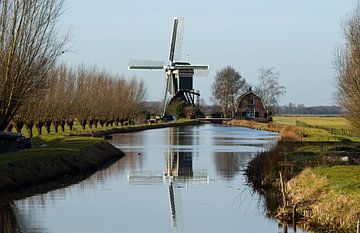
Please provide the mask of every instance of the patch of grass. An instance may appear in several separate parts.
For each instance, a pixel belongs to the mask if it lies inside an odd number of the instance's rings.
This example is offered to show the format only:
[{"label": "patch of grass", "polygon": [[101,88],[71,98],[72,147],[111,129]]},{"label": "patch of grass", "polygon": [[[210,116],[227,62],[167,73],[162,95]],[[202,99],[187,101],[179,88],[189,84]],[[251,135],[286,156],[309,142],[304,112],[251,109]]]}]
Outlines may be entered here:
[{"label": "patch of grass", "polygon": [[297,148],[295,152],[298,153],[320,153],[322,149],[321,146],[311,145],[312,146],[307,145],[309,146],[301,146]]},{"label": "patch of grass", "polygon": [[[318,167],[313,170],[315,175],[323,177],[327,180],[326,189],[328,192],[333,191],[338,194],[347,194],[351,195],[356,194],[360,194],[360,166],[336,166],[334,167]],[[360,205],[360,198],[359,203]]]},{"label": "patch of grass", "polygon": [[30,159],[35,159],[46,156],[51,156],[64,155],[69,153],[78,152],[86,148],[90,147],[104,139],[99,138],[87,137],[68,137],[60,135],[47,135],[45,136],[38,136],[32,139],[33,141],[33,148],[28,150],[23,150],[16,152],[8,153],[0,155],[0,165],[8,164],[16,161]]},{"label": "patch of grass", "polygon": [[300,121],[310,125],[325,127],[330,128],[340,129],[344,129],[348,130],[353,128],[348,120],[342,117],[334,117],[314,116],[274,116],[273,119],[274,123],[282,124],[287,125],[296,125],[296,121]]},{"label": "patch of grass", "polygon": [[298,116],[277,116],[273,118],[274,124],[284,127],[289,125],[296,126],[297,121],[303,122],[308,125],[315,126],[313,127],[298,127],[302,132],[302,140],[312,142],[333,142],[350,141],[359,142],[360,138],[352,136],[353,137],[338,134],[343,131],[355,131],[353,127],[348,120],[342,117],[326,117],[320,116],[316,117]]},{"label": "patch of grass", "polygon": [[309,168],[305,169],[302,173],[290,181],[288,183],[288,193],[293,203],[298,203],[300,208],[312,208],[313,214],[309,222],[317,225],[321,225],[327,229],[333,229],[337,232],[355,232],[357,217],[360,212],[360,166],[335,166],[333,167],[319,167],[311,169]]},{"label": "patch of grass", "polygon": [[[79,121],[75,120],[74,123],[72,132],[66,124],[65,129],[65,130],[66,131],[62,132],[60,126],[57,134],[55,130],[53,124],[50,129],[50,133],[47,133],[46,130],[45,126],[42,127],[42,135],[40,136],[56,136],[54,137],[62,136],[66,136],[70,134],[79,134],[94,133],[94,132],[110,130],[115,128],[118,129],[125,129],[137,127],[142,127],[152,125],[174,124],[181,123],[191,122],[195,120],[192,119],[184,118],[181,118],[174,122],[164,122],[160,121],[156,123],[150,123],[130,125],[116,126],[115,125],[106,127],[107,126],[101,127],[100,123],[96,129],[93,125],[91,129],[87,124],[85,129],[82,128]],[[29,137],[29,135],[28,130],[24,127],[21,132],[25,137]],[[36,127],[33,127],[33,136],[34,138],[40,135],[38,133]],[[15,132],[16,131],[14,127],[13,132]]]}]

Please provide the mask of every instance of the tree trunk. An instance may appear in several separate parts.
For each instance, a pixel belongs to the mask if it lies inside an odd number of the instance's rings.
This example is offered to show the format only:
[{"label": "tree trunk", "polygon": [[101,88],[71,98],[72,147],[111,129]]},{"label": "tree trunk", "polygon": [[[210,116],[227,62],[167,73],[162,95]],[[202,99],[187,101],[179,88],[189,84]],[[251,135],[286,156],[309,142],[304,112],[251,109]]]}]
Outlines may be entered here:
[{"label": "tree trunk", "polygon": [[74,131],[73,130],[74,121],[72,120],[67,120],[66,123],[69,127],[70,131]]},{"label": "tree trunk", "polygon": [[33,136],[33,128],[34,124],[31,120],[30,122],[26,122],[25,125],[26,128],[28,132],[30,138],[34,137]]},{"label": "tree trunk", "polygon": [[9,132],[12,132],[12,130],[14,127],[14,125],[13,124],[9,124],[7,128],[8,133]]},{"label": "tree trunk", "polygon": [[19,133],[21,133],[22,129],[24,126],[24,122],[22,121],[16,121],[15,124],[16,131]]},{"label": "tree trunk", "polygon": [[58,133],[59,129],[60,121],[54,121],[54,129],[55,133]]},{"label": "tree trunk", "polygon": [[99,122],[101,127],[105,127],[104,126],[105,121],[101,120]]},{"label": "tree trunk", "polygon": [[52,122],[50,121],[45,121],[45,127],[48,134],[50,134],[51,126]]},{"label": "tree trunk", "polygon": [[95,118],[94,123],[95,128],[99,127],[98,126],[98,120],[96,119]]},{"label": "tree trunk", "polygon": [[94,119],[90,119],[89,124],[88,124],[90,129],[92,129],[92,127],[94,123]]},{"label": "tree trunk", "polygon": [[65,127],[66,121],[62,120],[60,123],[60,125],[62,132],[65,132]]},{"label": "tree trunk", "polygon": [[85,119],[81,120],[80,121],[81,125],[84,131],[86,128],[87,120]]},{"label": "tree trunk", "polygon": [[38,121],[35,125],[37,129],[39,135],[42,135],[42,127],[44,126],[44,122],[42,121]]}]

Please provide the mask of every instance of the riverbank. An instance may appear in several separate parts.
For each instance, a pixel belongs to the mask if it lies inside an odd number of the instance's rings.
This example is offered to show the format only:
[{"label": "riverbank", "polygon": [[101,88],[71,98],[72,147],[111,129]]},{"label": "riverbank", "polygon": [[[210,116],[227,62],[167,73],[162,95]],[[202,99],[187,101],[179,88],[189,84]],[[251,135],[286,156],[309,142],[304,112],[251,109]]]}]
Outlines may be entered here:
[{"label": "riverbank", "polygon": [[98,137],[102,137],[106,135],[122,133],[128,133],[141,131],[146,130],[173,127],[190,126],[204,124],[205,122],[194,119],[182,119],[182,120],[171,122],[164,122],[149,124],[131,125],[125,126],[113,127],[105,129],[101,129],[91,130],[83,132],[77,133],[70,133],[69,136],[81,136]]},{"label": "riverbank", "polygon": [[111,134],[133,132],[151,129],[203,124],[203,122],[195,120],[182,120],[175,122],[170,122],[141,125],[124,126],[104,129],[99,128],[79,133],[53,133],[33,138],[33,148],[29,150],[23,150],[11,153],[0,154],[0,195],[7,200],[9,195],[3,195],[16,192],[19,193],[24,192],[34,194],[34,190],[45,190],[40,187],[39,189],[33,187],[41,185],[47,186],[46,190],[64,185],[61,183],[75,182],[86,177],[104,166],[124,156],[124,153],[107,142],[100,137]]},{"label": "riverbank", "polygon": [[29,150],[24,150],[17,152],[4,154],[0,155],[0,194],[4,194],[22,190],[34,186],[45,184],[56,180],[96,171],[103,166],[122,157],[125,154],[107,142],[101,139],[81,137],[49,136],[43,136],[34,139],[34,148]]},{"label": "riverbank", "polygon": [[[344,144],[340,142],[282,142],[280,141],[276,147],[269,151],[258,154],[248,165],[246,172],[248,181],[255,190],[264,196],[266,205],[271,216],[278,216],[281,222],[291,225],[293,221],[290,207],[297,206],[297,218],[294,220],[306,229],[316,232],[355,232],[357,219],[360,212],[360,167],[358,164],[359,156],[358,152],[349,152],[339,151],[345,148],[359,148],[359,143]],[[281,192],[280,172],[282,173],[282,177],[286,187]],[[285,219],[284,216],[284,209],[288,210],[291,212],[285,212]],[[286,204],[282,201],[285,195]],[[305,152],[303,148],[308,148]],[[313,150],[311,153],[309,147]]]},{"label": "riverbank", "polygon": [[[349,125],[343,124],[346,120],[314,117],[310,119],[304,117],[300,120],[309,122],[301,125],[309,127],[296,127],[296,119],[281,118],[282,124],[275,123],[282,126],[281,135],[285,128],[295,130],[294,135],[299,134],[298,140],[280,140],[277,146],[270,151],[259,154],[249,163],[246,173],[249,181],[255,189],[265,197],[265,203],[269,208],[272,216],[278,216],[280,220],[286,223],[293,223],[291,218],[284,218],[283,214],[284,209],[283,192],[286,199],[286,206],[292,206],[297,205],[297,215],[296,221],[301,223],[304,228],[319,232],[355,232],[357,220],[360,216],[360,177],[359,154],[360,150],[359,139],[343,130],[332,130],[341,127],[347,127],[351,130]],[[281,193],[280,171],[285,183],[285,187]],[[294,123],[286,125],[283,120]]]}]

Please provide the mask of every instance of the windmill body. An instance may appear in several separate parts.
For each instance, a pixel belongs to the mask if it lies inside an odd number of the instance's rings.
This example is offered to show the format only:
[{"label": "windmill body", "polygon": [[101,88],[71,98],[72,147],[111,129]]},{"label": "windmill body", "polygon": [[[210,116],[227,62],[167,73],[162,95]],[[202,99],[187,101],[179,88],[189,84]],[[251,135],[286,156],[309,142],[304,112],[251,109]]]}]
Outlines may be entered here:
[{"label": "windmill body", "polygon": [[130,60],[129,69],[142,70],[165,70],[166,84],[164,99],[164,110],[163,115],[165,115],[166,107],[173,102],[178,101],[185,101],[188,105],[195,106],[195,97],[201,95],[193,89],[193,76],[206,76],[209,69],[209,65],[193,65],[188,62],[180,62],[181,56],[181,50],[183,30],[183,20],[180,18],[175,18],[174,21],[169,57],[169,64],[165,66],[165,62],[159,61]]}]

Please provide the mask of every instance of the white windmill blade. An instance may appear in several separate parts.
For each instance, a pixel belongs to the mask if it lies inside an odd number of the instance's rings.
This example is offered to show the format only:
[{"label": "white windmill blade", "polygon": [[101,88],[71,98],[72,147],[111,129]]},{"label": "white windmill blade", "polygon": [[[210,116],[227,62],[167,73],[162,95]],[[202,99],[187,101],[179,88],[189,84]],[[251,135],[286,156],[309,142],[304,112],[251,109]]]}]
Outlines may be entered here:
[{"label": "white windmill blade", "polygon": [[175,67],[177,69],[186,69],[203,70],[209,70],[209,65],[201,64],[175,64],[174,68]]},{"label": "white windmill blade", "polygon": [[154,60],[147,60],[131,59],[129,62],[128,70],[134,69],[147,70],[157,70],[164,69],[165,63],[164,61]]},{"label": "white windmill blade", "polygon": [[205,65],[201,64],[202,65],[198,65],[194,64],[196,65],[190,65],[190,66],[194,71],[194,76],[201,77],[207,77],[209,74],[209,67],[210,69],[209,65]]},{"label": "white windmill blade", "polygon": [[204,77],[208,76],[209,72],[209,65],[201,64],[193,64],[195,65],[187,64],[175,64],[174,68],[179,70],[184,69],[192,69],[194,72],[194,76],[203,77]]},{"label": "white windmill blade", "polygon": [[209,69],[194,69],[194,76],[199,77],[205,77],[209,76]]},{"label": "white windmill blade", "polygon": [[181,60],[181,53],[183,40],[184,22],[183,24],[184,21],[182,17],[175,17],[174,19],[174,23],[173,28],[171,41],[170,48],[169,57],[169,61],[172,62],[176,61]]}]

